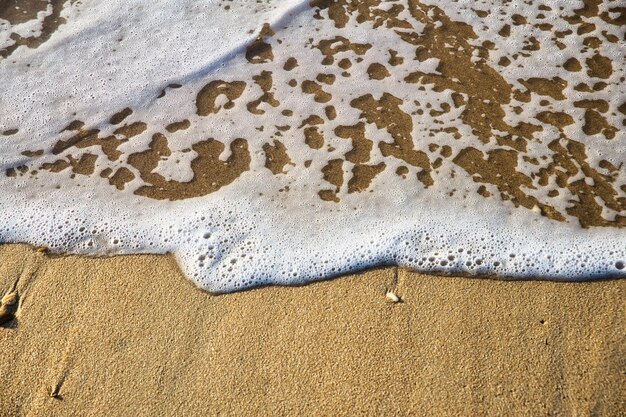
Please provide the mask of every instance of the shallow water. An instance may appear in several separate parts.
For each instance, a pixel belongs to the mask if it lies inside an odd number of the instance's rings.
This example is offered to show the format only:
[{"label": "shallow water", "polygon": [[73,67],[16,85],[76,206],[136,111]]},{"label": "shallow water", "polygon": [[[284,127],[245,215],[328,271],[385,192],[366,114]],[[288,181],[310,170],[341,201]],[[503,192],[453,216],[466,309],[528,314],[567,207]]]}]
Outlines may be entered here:
[{"label": "shallow water", "polygon": [[482,274],[521,278],[586,279],[626,275],[626,172],[624,72],[624,11],[612,2],[524,2],[416,1],[314,1],[136,2],[94,1],[51,3],[23,14],[0,9],[0,78],[6,87],[0,94],[0,241],[45,245],[53,251],[89,254],[174,253],[186,274],[201,287],[214,292],[226,292],[258,285],[303,283],[381,264],[397,264],[428,272]]}]

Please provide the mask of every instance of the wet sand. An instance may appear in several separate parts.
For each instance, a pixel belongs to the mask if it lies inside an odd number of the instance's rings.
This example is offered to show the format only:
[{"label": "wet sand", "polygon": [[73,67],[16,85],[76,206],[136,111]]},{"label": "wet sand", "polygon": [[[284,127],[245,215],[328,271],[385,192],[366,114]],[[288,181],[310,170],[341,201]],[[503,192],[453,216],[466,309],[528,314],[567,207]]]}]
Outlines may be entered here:
[{"label": "wet sand", "polygon": [[[51,257],[22,245],[4,245],[0,247],[0,293],[12,293],[1,308],[16,317],[0,326],[0,415],[386,415],[620,415],[626,408],[625,280],[576,283],[510,282],[479,279],[433,277],[391,268],[380,269],[301,287],[270,287],[216,297],[198,289],[182,275],[173,259],[166,256],[132,256],[95,259],[76,257]],[[403,300],[394,304],[384,294],[390,289]]]}]

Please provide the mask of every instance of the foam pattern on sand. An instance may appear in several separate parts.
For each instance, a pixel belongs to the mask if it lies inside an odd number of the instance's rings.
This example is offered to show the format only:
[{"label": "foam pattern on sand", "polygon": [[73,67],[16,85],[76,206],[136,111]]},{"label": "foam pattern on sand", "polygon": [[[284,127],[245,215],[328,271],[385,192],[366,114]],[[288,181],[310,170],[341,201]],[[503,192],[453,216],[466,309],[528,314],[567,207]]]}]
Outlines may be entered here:
[{"label": "foam pattern on sand", "polygon": [[36,42],[19,41],[26,35],[0,35],[0,76],[9,87],[0,92],[0,242],[29,242],[55,251],[96,255],[173,252],[185,273],[201,287],[214,292],[227,292],[259,285],[303,283],[381,264],[397,264],[423,271],[526,278],[581,279],[626,275],[626,191],[625,100],[619,89],[624,82],[624,28],[626,11],[615,2],[575,1],[524,2],[418,1],[313,1],[133,2],[42,2],[19,18],[0,8],[2,31],[32,25]]}]

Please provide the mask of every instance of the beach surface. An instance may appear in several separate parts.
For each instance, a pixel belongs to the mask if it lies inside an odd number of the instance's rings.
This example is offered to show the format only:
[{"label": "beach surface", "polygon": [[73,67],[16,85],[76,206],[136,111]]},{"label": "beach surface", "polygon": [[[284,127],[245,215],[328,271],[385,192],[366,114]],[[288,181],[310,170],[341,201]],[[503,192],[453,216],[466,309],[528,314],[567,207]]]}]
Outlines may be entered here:
[{"label": "beach surface", "polygon": [[[199,289],[184,277],[170,256],[123,256],[104,259],[50,256],[25,245],[1,245],[0,250],[0,284],[5,322],[0,329],[0,415],[320,415],[621,415],[626,408],[625,280],[567,283],[531,281],[506,281],[428,276],[390,267],[299,287],[268,287],[216,297]],[[394,304],[385,293],[394,292],[402,301]]]}]

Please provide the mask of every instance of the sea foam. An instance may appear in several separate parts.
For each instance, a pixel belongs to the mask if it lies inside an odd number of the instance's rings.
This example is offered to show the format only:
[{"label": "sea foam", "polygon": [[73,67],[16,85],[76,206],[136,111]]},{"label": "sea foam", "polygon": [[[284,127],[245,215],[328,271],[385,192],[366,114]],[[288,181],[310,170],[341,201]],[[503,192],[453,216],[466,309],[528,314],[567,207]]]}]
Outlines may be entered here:
[{"label": "sea foam", "polygon": [[[49,4],[26,23],[0,19],[0,80],[0,242],[28,242],[57,252],[96,255],[173,252],[183,271],[199,286],[213,292],[228,292],[260,285],[306,283],[378,265],[399,265],[426,272],[567,280],[626,276],[626,196],[625,97],[619,92],[624,80],[623,14],[609,3],[585,8],[582,2],[554,1],[548,5],[492,2],[479,6],[470,1],[248,1],[202,2],[188,1],[90,1]],[[44,24],[52,15],[57,25]]]}]

